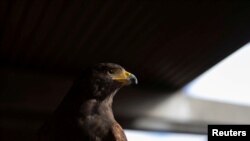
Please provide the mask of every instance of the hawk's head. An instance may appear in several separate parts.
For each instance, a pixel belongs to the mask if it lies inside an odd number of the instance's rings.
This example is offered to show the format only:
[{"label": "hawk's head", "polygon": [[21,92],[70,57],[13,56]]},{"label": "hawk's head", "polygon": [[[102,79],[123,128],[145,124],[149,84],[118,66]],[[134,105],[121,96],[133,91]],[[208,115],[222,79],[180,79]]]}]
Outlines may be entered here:
[{"label": "hawk's head", "polygon": [[[131,73],[127,71],[122,67],[119,65],[112,63],[99,63],[87,69],[87,71],[83,72],[83,74],[82,78],[80,78],[80,85],[82,85],[82,88],[90,88],[92,94],[91,97],[93,96],[96,98],[100,97],[103,98],[115,92],[121,88],[121,87],[126,86],[132,84],[137,84],[138,82],[136,76]],[[84,79],[88,81],[87,82],[81,83],[81,81],[84,81]]]},{"label": "hawk's head", "polygon": [[92,79],[94,79],[98,81],[103,81],[103,82],[111,84],[111,85],[124,86],[132,84],[137,84],[138,82],[136,76],[131,73],[127,71],[122,67],[119,65],[112,63],[100,63],[96,65],[95,65],[91,68],[92,74]]}]

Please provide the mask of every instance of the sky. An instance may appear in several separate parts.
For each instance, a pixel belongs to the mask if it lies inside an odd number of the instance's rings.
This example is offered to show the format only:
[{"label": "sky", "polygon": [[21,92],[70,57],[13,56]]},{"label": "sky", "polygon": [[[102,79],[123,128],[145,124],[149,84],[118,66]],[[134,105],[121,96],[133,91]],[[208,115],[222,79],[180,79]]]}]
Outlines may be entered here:
[{"label": "sky", "polygon": [[178,133],[167,132],[145,131],[127,130],[125,130],[126,135],[129,141],[205,141],[207,140],[207,136],[205,135],[194,134]]},{"label": "sky", "polygon": [[244,46],[233,53],[220,62],[204,73],[198,77],[186,86],[184,87],[184,91],[189,95],[193,97],[198,98],[215,101],[228,103],[247,106],[250,106],[250,42]]}]

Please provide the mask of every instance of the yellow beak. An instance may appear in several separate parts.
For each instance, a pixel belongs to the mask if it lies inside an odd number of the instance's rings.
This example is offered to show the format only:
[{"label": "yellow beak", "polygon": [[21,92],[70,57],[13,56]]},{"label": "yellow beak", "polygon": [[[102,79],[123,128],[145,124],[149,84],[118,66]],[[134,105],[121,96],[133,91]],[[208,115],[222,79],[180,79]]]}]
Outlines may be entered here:
[{"label": "yellow beak", "polygon": [[125,85],[133,84],[137,84],[138,82],[137,78],[131,73],[126,71],[126,70],[122,70],[124,71],[121,71],[121,73],[116,74],[112,76],[112,79],[116,81],[120,82]]}]

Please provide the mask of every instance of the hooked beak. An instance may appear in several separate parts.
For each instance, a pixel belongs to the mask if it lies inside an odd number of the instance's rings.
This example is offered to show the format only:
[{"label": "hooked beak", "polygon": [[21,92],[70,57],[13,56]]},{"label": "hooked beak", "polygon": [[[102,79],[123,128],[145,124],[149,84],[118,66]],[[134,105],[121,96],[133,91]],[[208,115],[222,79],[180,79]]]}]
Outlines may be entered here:
[{"label": "hooked beak", "polygon": [[121,83],[124,85],[137,84],[138,84],[138,80],[137,80],[136,76],[131,73],[126,71],[127,70],[123,70],[121,73],[117,74],[116,75],[112,77],[112,79]]}]

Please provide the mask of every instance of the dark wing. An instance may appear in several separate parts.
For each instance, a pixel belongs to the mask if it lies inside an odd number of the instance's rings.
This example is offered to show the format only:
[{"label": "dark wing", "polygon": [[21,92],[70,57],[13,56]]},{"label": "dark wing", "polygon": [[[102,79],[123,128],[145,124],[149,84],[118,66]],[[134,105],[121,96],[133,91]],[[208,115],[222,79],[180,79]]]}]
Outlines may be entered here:
[{"label": "dark wing", "polygon": [[116,123],[112,125],[111,130],[112,135],[114,139],[114,141],[127,141],[126,135],[125,134],[121,126],[117,123]]}]

